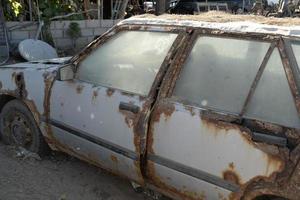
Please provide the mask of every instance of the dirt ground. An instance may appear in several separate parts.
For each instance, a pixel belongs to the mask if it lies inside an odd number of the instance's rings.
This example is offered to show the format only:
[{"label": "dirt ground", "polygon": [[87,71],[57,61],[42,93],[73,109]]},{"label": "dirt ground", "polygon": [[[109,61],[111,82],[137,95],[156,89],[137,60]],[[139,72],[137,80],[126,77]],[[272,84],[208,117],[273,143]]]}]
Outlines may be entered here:
[{"label": "dirt ground", "polygon": [[14,148],[4,145],[0,141],[0,200],[147,200],[152,199],[143,193],[135,193],[129,182],[106,172],[96,167],[90,165],[79,160],[61,153],[51,153],[51,155],[40,160],[32,158],[19,158]]}]

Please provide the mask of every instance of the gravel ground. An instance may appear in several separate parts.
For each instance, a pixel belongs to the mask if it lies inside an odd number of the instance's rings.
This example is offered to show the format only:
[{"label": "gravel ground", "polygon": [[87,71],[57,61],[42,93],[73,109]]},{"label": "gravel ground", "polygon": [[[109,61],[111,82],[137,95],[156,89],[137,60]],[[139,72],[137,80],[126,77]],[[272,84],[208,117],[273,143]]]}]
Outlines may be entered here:
[{"label": "gravel ground", "polygon": [[145,195],[134,192],[129,182],[112,175],[96,167],[92,166],[77,159],[61,153],[53,153],[49,156],[40,160],[29,158],[18,158],[15,149],[9,146],[4,145],[0,142],[0,200],[85,200],[149,200],[150,198]]}]

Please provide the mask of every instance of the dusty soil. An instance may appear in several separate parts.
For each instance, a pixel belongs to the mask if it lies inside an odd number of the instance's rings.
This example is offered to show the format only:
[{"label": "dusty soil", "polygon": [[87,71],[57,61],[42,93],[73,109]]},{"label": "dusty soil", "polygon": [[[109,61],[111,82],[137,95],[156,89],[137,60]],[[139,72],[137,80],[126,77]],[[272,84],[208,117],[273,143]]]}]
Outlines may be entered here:
[{"label": "dusty soil", "polygon": [[0,141],[0,200],[85,200],[149,200],[151,198],[142,193],[135,193],[129,182],[112,175],[98,168],[61,153],[51,153],[51,155],[40,160],[32,158],[19,158],[14,148],[4,145]]}]

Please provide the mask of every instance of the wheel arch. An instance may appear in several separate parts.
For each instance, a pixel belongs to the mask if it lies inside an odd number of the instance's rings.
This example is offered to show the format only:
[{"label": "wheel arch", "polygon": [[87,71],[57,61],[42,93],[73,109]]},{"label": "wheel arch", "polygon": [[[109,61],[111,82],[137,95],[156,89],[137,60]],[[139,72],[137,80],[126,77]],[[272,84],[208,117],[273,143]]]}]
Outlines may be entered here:
[{"label": "wheel arch", "polygon": [[37,109],[33,100],[23,99],[17,97],[13,95],[0,93],[0,113],[3,113],[3,110],[5,106],[6,105],[10,102],[14,101],[18,101],[25,109],[28,114],[32,116],[29,117],[31,118],[30,120],[35,124],[34,127],[37,132],[36,133],[41,136],[40,137],[39,142],[41,142],[43,146],[40,151],[41,155],[47,155],[49,152],[49,143],[43,132],[41,128],[41,119],[40,114]]},{"label": "wheel arch", "polygon": [[10,101],[18,98],[14,97],[16,96],[5,94],[0,94],[0,112],[2,112],[2,110],[5,105],[6,104]]},{"label": "wheel arch", "polygon": [[9,102],[16,99],[22,102],[27,108],[33,116],[35,121],[39,128],[40,122],[40,113],[39,113],[33,100],[22,99],[10,94],[1,93],[0,96],[0,113],[1,113],[4,106]]}]

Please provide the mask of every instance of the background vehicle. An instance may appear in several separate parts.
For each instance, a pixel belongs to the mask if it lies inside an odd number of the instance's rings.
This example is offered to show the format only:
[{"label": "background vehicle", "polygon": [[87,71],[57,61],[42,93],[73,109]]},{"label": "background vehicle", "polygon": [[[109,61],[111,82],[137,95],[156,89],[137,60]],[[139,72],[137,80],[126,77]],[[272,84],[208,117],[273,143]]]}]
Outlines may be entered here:
[{"label": "background vehicle", "polygon": [[[87,46],[82,52],[72,58],[55,59],[0,67],[0,103],[1,107],[0,126],[3,141],[41,154],[47,152],[47,144],[54,150],[60,150],[126,178],[144,187],[154,189],[175,199],[259,199],[264,196],[273,199],[279,197],[298,200],[300,179],[299,146],[300,113],[299,72],[300,30],[296,27],[282,27],[252,24],[248,27],[239,23],[222,24],[197,22],[193,16],[193,21],[181,20],[168,15],[163,18],[147,18],[143,17],[125,20]],[[263,26],[262,31],[248,31]],[[288,35],[279,35],[284,31],[290,30]]]},{"label": "background vehicle", "polygon": [[[200,3],[206,3],[206,1],[204,0],[180,0],[176,5],[175,7],[170,10],[170,13],[179,14],[199,14],[198,5]],[[239,13],[243,12],[243,7],[244,9],[244,11],[247,12],[251,10],[253,2],[250,1],[252,0],[245,0],[243,4],[243,1],[241,0],[215,0],[211,1],[208,1],[208,3],[223,4],[227,4],[229,11],[231,11],[233,13]],[[200,10],[202,12],[206,10]]]}]

